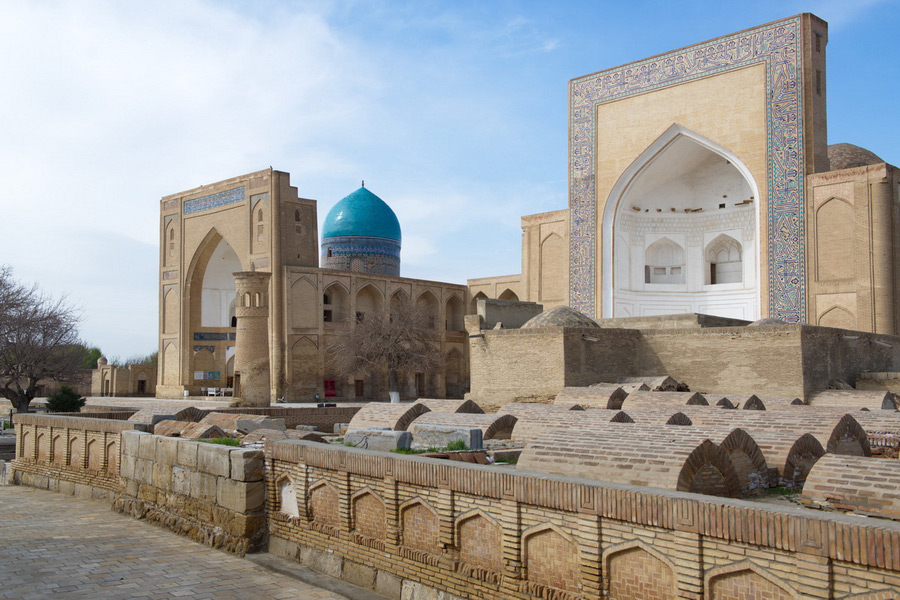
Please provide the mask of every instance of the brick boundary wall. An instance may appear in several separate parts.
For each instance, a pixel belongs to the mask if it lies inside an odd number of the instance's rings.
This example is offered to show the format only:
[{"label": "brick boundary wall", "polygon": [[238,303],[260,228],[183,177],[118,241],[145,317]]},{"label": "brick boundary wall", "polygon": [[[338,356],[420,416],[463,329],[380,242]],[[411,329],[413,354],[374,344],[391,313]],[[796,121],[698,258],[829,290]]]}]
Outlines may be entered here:
[{"label": "brick boundary wall", "polygon": [[24,413],[16,415],[14,423],[16,431],[16,458],[11,462],[12,482],[85,497],[111,500],[119,488],[119,466],[121,462],[121,432],[131,430],[142,430],[145,426],[127,421]]},{"label": "brick boundary wall", "polygon": [[866,520],[839,514],[774,507],[747,502],[518,471],[294,441],[277,441],[266,445],[270,552],[296,559],[315,569],[343,578],[393,598],[430,597],[508,599],[647,598],[638,591],[641,580],[663,586],[651,597],[701,600],[717,598],[755,598],[753,589],[773,599],[893,598],[900,587],[900,522]]}]

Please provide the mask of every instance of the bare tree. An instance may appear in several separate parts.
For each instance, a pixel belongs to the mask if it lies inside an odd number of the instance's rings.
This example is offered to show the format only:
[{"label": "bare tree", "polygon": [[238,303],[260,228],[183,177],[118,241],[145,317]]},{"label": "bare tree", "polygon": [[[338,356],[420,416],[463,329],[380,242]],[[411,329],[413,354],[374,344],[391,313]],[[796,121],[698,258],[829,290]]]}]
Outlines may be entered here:
[{"label": "bare tree", "polygon": [[369,313],[359,316],[352,330],[327,348],[327,358],[338,372],[346,375],[361,373],[370,376],[388,376],[390,393],[399,393],[399,377],[422,372],[427,373],[437,371],[441,365],[439,349],[434,341],[436,334],[432,317],[405,298],[392,303],[390,315]]},{"label": "bare tree", "polygon": [[27,287],[14,280],[10,267],[1,267],[0,272],[0,395],[9,400],[19,412],[27,411],[41,380],[69,381],[82,365],[84,358],[83,348],[78,337],[77,327],[80,319],[75,309],[68,305],[64,298],[55,299],[42,293],[36,286]]}]

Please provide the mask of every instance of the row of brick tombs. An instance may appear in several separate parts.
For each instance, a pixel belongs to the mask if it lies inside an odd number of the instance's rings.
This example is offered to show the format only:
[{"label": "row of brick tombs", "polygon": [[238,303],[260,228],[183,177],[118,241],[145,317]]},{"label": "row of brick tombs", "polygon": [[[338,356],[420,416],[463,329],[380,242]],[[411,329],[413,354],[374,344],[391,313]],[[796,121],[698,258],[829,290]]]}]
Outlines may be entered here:
[{"label": "row of brick tombs", "polygon": [[[417,424],[480,428],[489,449],[494,439],[522,448],[516,468],[541,473],[727,497],[754,497],[776,486],[805,492],[819,504],[844,504],[855,496],[858,511],[900,519],[900,497],[878,491],[878,501],[862,502],[876,484],[883,488],[884,481],[865,480],[852,474],[876,471],[900,489],[900,461],[873,459],[873,450],[884,451],[883,444],[896,447],[900,436],[900,417],[890,394],[871,392],[823,392],[804,404],[795,399],[775,399],[752,396],[709,396],[687,392],[623,392],[621,388],[566,388],[553,404],[509,403],[494,414],[483,414],[475,402],[423,400],[411,405],[369,404],[358,412],[349,425],[349,430],[378,427],[415,432]],[[845,497],[824,499],[821,494],[833,495],[834,489],[822,482],[845,475]],[[858,407],[848,413],[855,397]],[[816,482],[805,488],[808,477]],[[760,409],[767,401],[770,410]],[[810,488],[821,488],[815,495]]]}]

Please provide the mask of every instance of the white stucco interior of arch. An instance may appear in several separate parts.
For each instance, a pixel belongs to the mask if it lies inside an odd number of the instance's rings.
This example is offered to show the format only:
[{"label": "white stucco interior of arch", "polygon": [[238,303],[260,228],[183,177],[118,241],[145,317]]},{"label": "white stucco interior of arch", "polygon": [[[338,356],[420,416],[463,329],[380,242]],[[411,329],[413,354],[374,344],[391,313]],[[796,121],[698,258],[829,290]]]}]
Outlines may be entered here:
[{"label": "white stucco interior of arch", "polygon": [[[730,151],[676,123],[642,152],[622,174],[612,189],[605,204],[602,221],[602,261],[601,284],[603,317],[640,316],[694,312],[754,320],[760,317],[760,239],[759,230],[761,201],[757,184],[746,165]],[[741,231],[715,227],[703,232],[703,244],[696,248],[687,248],[684,235],[660,232],[647,234],[640,248],[628,246],[631,263],[629,277],[624,278],[632,289],[623,289],[617,284],[615,240],[617,221],[625,210],[637,214],[630,206],[645,200],[646,208],[656,209],[661,198],[653,196],[667,176],[676,179],[684,175],[670,172],[649,180],[643,176],[662,155],[685,148],[685,142],[722,157],[742,178],[754,200],[750,209],[753,219],[751,239],[742,238]],[[646,247],[665,236],[684,247],[690,256],[687,262],[694,271],[688,273],[686,284],[658,284],[646,285],[640,272],[643,268],[643,253]],[[707,244],[723,233],[737,239],[743,246],[743,282],[713,285],[701,281],[705,274],[697,270],[704,264],[703,250]],[[688,189],[675,185],[673,193],[665,197],[665,209],[675,208],[677,212],[666,214],[676,219],[689,219],[697,213],[684,213],[683,209],[701,207]],[[741,186],[730,185],[726,203],[732,206],[736,194],[741,200]],[[709,198],[703,214],[717,214],[718,205]],[[705,177],[717,177],[716,172],[706,172]],[[630,314],[622,308],[631,305]],[[737,209],[725,209],[723,214]]]},{"label": "white stucco interior of arch", "polygon": [[236,291],[233,273],[243,270],[235,252],[224,238],[219,242],[210,259],[203,277],[201,309],[201,327],[231,327],[231,317],[235,314],[234,307]]}]

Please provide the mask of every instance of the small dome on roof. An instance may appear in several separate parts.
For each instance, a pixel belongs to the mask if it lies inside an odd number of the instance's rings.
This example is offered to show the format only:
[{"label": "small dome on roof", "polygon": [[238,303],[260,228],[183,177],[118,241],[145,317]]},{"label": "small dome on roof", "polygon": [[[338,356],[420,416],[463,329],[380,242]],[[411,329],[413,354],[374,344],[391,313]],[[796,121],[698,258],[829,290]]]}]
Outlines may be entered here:
[{"label": "small dome on roof", "polygon": [[833,144],[828,146],[827,151],[831,171],[883,163],[886,162],[872,152],[864,148],[848,143]]},{"label": "small dome on roof", "polygon": [[108,365],[108,361],[106,357],[102,356],[100,356],[97,361],[98,368],[99,367]]},{"label": "small dome on roof", "polygon": [[401,241],[401,232],[399,222],[394,212],[384,201],[364,187],[361,187],[338,202],[328,213],[322,227],[322,238],[345,237],[369,237],[382,238]]},{"label": "small dome on roof", "polygon": [[599,328],[600,326],[593,320],[578,311],[567,306],[560,305],[537,315],[525,323],[521,328],[564,327],[586,327]]}]

